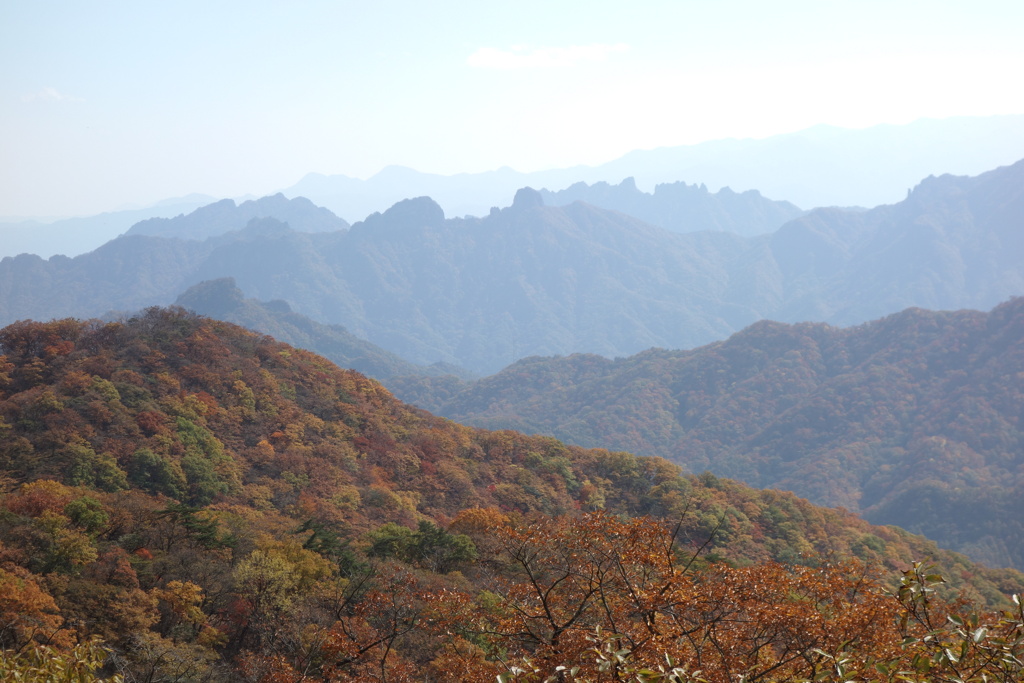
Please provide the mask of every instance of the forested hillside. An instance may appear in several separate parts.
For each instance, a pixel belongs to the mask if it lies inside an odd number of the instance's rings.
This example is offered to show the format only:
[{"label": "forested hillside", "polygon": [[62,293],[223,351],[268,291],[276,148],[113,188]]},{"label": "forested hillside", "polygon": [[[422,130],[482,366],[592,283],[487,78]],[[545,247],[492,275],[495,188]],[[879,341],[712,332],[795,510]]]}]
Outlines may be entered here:
[{"label": "forested hillside", "polygon": [[841,505],[876,522],[902,525],[994,565],[1024,567],[1024,477],[1024,382],[1024,299],[1016,298],[987,313],[971,311],[935,312],[913,309],[855,328],[841,329],[822,324],[758,323],[722,342],[690,351],[653,350],[615,361],[591,355],[526,359],[454,393],[446,381],[435,398],[425,380],[392,383],[403,398],[467,424],[548,434],[585,446],[599,445],[669,458],[692,472],[709,470],[753,485],[789,489],[822,505]]},{"label": "forested hillside", "polygon": [[1024,211],[1024,166],[1023,162],[972,178],[946,176],[924,180],[904,202],[867,211],[817,210],[787,223],[771,235],[748,238],[725,232],[673,233],[618,213],[577,202],[566,207],[545,207],[538,192],[522,189],[511,206],[479,219],[446,219],[441,208],[427,197],[404,201],[341,232],[298,233],[272,218],[255,219],[246,228],[200,242],[137,235],[121,238],[77,259],[24,257],[0,260],[0,323],[68,316],[92,316],[170,303],[191,284],[231,276],[247,297],[287,301],[293,310],[323,323],[342,325],[351,333],[420,365],[446,361],[479,373],[493,372],[524,356],[590,352],[615,357],[652,347],[689,348],[721,339],[761,319],[856,324],[913,306],[941,309],[966,307],[987,308],[1024,291],[1024,235],[1019,228]]},{"label": "forested hillside", "polygon": [[[666,460],[564,445],[553,439],[471,429],[402,404],[375,382],[311,354],[229,325],[176,310],[153,309],[122,322],[19,322],[0,331],[0,587],[0,666],[5,672],[97,636],[111,651],[107,672],[119,670],[130,680],[390,680],[486,680],[532,667],[553,674],[557,665],[580,666],[578,680],[597,680],[602,656],[617,675],[664,664],[663,652],[710,681],[817,677],[841,665],[860,676],[887,681],[888,671],[911,671],[958,672],[961,666],[987,672],[1013,666],[1010,658],[984,659],[988,651],[1020,656],[1020,628],[990,612],[976,617],[922,590],[937,580],[911,559],[938,561],[955,590],[980,603],[1011,605],[1005,594],[1024,588],[1024,575],[982,568],[896,528],[871,526],[848,512],[815,507],[791,494],[757,490],[708,475],[684,476]],[[983,630],[972,636],[959,634],[947,614]],[[955,663],[941,653],[963,644]]]}]

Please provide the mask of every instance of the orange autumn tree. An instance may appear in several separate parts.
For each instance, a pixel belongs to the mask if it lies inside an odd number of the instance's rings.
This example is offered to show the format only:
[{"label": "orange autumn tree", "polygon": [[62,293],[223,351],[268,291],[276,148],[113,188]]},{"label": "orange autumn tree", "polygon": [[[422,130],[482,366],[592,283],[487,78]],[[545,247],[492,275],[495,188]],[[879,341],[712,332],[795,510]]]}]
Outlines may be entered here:
[{"label": "orange autumn tree", "polygon": [[34,643],[67,647],[71,642],[71,632],[65,628],[64,620],[51,595],[41,588],[34,575],[17,566],[7,565],[7,567],[0,566],[0,650],[18,652]]},{"label": "orange autumn tree", "polygon": [[[493,535],[504,548],[494,569],[493,586],[497,589],[465,627],[467,637],[484,637],[507,673],[529,661],[532,671],[574,671],[579,680],[628,680],[629,671],[659,666],[667,655],[701,672],[707,681],[764,680],[814,679],[830,670],[836,658],[852,646],[882,657],[898,654],[898,604],[856,565],[785,566],[773,562],[742,568],[720,565],[702,566],[693,547],[685,552],[677,542],[675,530],[647,517],[625,521],[598,511],[573,518],[541,519],[529,524],[496,528]],[[594,655],[596,633],[612,634],[617,650],[630,652],[628,662],[603,661]]]},{"label": "orange autumn tree", "polygon": [[935,586],[943,579],[918,563],[905,572],[898,590],[890,590],[866,572],[865,566],[853,562],[787,565],[771,562],[742,567],[702,563],[695,549],[683,549],[676,540],[677,530],[645,517],[626,521],[601,512],[570,518],[540,518],[528,524],[506,524],[493,528],[492,536],[503,548],[491,567],[493,592],[478,597],[473,608],[462,612],[464,637],[484,646],[492,657],[480,673],[507,681],[702,681],[713,683],[768,681],[1024,681],[1024,607],[1019,596],[1013,596],[1013,610],[1001,613],[971,611],[967,602],[940,599]]}]

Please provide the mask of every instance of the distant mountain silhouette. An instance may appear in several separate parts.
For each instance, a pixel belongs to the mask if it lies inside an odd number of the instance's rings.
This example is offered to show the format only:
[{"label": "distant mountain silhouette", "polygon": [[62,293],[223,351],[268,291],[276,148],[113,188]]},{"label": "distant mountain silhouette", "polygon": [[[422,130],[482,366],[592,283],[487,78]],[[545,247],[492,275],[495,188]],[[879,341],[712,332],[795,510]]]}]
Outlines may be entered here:
[{"label": "distant mountain silhouette", "polygon": [[301,234],[272,218],[255,219],[246,228],[200,242],[135,235],[123,237],[76,259],[22,257],[0,261],[0,323],[28,317],[90,316],[172,302],[178,294],[197,282],[231,276],[248,297],[286,300],[293,310],[323,323],[343,325],[350,332],[418,364],[453,363],[479,373],[494,372],[523,356],[589,352],[622,357],[650,347],[690,348],[723,338],[764,317],[788,322],[815,320],[844,325],[856,324],[913,306],[935,309],[987,308],[1024,291],[1024,234],[1020,229],[1024,208],[1024,161],[971,178],[946,176],[924,180],[903,202],[866,211],[818,209],[790,222],[772,234],[748,238],[724,232],[673,233],[619,213],[577,202],[565,207],[545,207],[540,192],[523,188],[509,208],[494,209],[484,218],[446,219],[440,206],[427,197],[406,200],[343,231]]},{"label": "distant mountain silhouette", "polygon": [[[493,171],[442,176],[391,165],[366,181],[339,175],[310,174],[282,192],[290,197],[305,197],[353,222],[411,196],[432,196],[450,216],[485,215],[492,206],[501,206],[518,187],[529,186],[559,191],[578,183],[618,183],[631,176],[640,187],[653,191],[657,185],[689,182],[717,189],[729,187],[742,195],[751,190],[807,208],[819,206],[870,206],[898,201],[903,190],[929,174],[975,174],[1024,157],[1024,115],[960,117],[854,130],[823,126],[758,140],[717,140],[694,145],[635,151],[605,164],[524,173],[505,168]],[[0,257],[29,253],[47,258],[56,254],[75,256],[93,250],[148,217],[172,217],[205,205],[213,198],[193,196],[165,201],[146,209],[109,212],[94,216],[53,221],[5,219],[0,225]],[[650,216],[643,219],[673,229]]]},{"label": "distant mountain silhouette", "polygon": [[237,205],[231,198],[213,202],[211,197],[196,195],[174,200],[168,200],[147,208],[111,212],[89,217],[65,219],[47,223],[32,221],[0,224],[0,257],[33,254],[46,258],[55,255],[76,256],[90,251],[123,234],[159,236],[201,240],[243,228],[254,218],[273,218],[287,223],[298,232],[324,232],[347,229],[348,223],[324,208],[319,207],[303,197],[288,199],[281,194],[243,202]]},{"label": "distant mountain silhouette", "polygon": [[349,224],[328,210],[317,206],[304,197],[288,199],[281,193],[236,205],[233,200],[227,199],[199,208],[187,215],[180,215],[174,218],[153,218],[136,223],[127,231],[127,235],[146,235],[201,240],[244,228],[252,219],[271,218],[286,223],[296,232],[329,232],[347,229]]},{"label": "distant mountain silhouette", "polygon": [[840,329],[821,324],[757,323],[726,340],[690,351],[651,350],[615,361],[592,355],[524,359],[493,376],[454,389],[446,380],[434,396],[428,382],[392,384],[399,397],[462,423],[493,429],[505,428],[550,435],[581,446],[598,446],[669,458],[697,473],[706,469],[756,486],[790,490],[820,505],[842,505],[875,523],[899,525],[994,566],[1024,567],[1024,428],[1024,298],[1016,298],[987,314],[973,311],[937,312],[912,309],[858,327]]},{"label": "distant mountain silhouette", "polygon": [[155,217],[169,217],[192,211],[210,203],[215,198],[203,195],[191,195],[187,197],[166,200],[148,208],[107,212],[94,216],[63,219],[50,222],[43,222],[31,220],[16,222],[0,223],[0,257],[33,254],[46,258],[58,254],[73,257],[90,251],[119,236],[140,221]]},{"label": "distant mountain silhouette", "polygon": [[737,191],[755,189],[770,198],[787,200],[803,208],[838,206],[871,207],[898,202],[905,191],[927,175],[974,175],[1024,158],[1024,114],[922,120],[902,125],[883,124],[862,129],[850,129],[821,125],[792,133],[757,139],[711,141],[695,145],[634,151],[601,167],[605,175],[615,180],[633,175],[641,188],[682,180],[704,183],[711,188],[730,187]]},{"label": "distant mountain silhouette", "polygon": [[737,194],[727,187],[711,194],[704,185],[688,185],[682,182],[657,185],[652,193],[645,193],[638,189],[633,178],[628,178],[618,185],[601,182],[592,185],[577,183],[560,192],[540,191],[545,203],[552,206],[563,206],[576,201],[582,201],[597,207],[618,211],[675,232],[694,232],[704,230],[726,231],[748,236],[773,232],[786,222],[806,213],[791,203],[768,200],[755,190]]},{"label": "distant mountain silhouette", "polygon": [[1024,158],[1024,114],[986,117],[956,117],[939,120],[924,119],[904,125],[882,125],[856,130],[823,125],[797,132],[760,139],[724,139],[690,145],[633,151],[618,159],[593,167],[582,166],[525,173],[506,168],[485,172],[441,176],[392,165],[365,181],[340,175],[309,174],[292,187],[282,190],[288,196],[304,196],[353,222],[405,198],[424,195],[432,197],[451,216],[484,216],[491,206],[502,206],[516,189],[525,186],[559,191],[577,183],[618,183],[631,176],[642,190],[652,191],[656,185],[680,182],[703,184],[715,191],[726,186],[739,193],[755,189],[768,198],[789,201],[804,209],[827,206],[868,207],[898,202],[909,188],[928,175],[973,175]]}]

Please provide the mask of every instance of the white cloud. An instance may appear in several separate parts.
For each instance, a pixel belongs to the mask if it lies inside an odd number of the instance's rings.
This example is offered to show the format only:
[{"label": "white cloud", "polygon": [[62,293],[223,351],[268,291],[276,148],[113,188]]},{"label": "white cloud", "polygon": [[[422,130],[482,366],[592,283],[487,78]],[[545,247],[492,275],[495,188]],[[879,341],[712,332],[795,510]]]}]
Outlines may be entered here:
[{"label": "white cloud", "polygon": [[60,93],[56,88],[50,87],[44,87],[41,90],[22,96],[22,101],[27,102],[39,101],[50,102],[81,102],[85,101],[81,98]]},{"label": "white cloud", "polygon": [[610,54],[624,52],[629,49],[628,45],[621,43],[617,44],[598,44],[562,47],[532,48],[528,46],[514,46],[508,51],[486,47],[481,48],[468,57],[467,62],[470,66],[478,68],[501,69],[570,67],[582,62],[604,61]]}]

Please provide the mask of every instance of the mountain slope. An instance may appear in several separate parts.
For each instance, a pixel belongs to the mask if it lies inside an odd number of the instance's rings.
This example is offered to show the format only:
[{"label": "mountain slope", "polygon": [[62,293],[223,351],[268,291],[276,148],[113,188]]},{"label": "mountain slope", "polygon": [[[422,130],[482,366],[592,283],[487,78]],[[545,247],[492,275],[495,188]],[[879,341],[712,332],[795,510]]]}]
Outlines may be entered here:
[{"label": "mountain slope", "polygon": [[911,306],[939,309],[965,307],[988,308],[1009,296],[1024,293],[1024,281],[1017,256],[1024,251],[1024,161],[971,178],[942,177],[924,179],[901,203],[864,212],[818,210],[791,222],[772,235],[771,248],[780,271],[780,282],[789,299],[776,311],[778,319],[789,321],[805,319],[851,324]]},{"label": "mountain slope", "polygon": [[411,363],[387,351],[349,333],[343,327],[323,325],[292,311],[286,301],[260,302],[254,299],[246,299],[231,277],[198,283],[179,296],[174,304],[205,316],[233,323],[323,356],[340,367],[352,369],[379,381],[384,381],[401,375],[413,382],[416,378],[449,375],[469,380],[473,375],[457,367],[448,365],[422,366]]},{"label": "mountain slope", "polygon": [[1024,525],[1024,390],[1024,298],[1017,298],[987,313],[964,311],[939,313],[913,309],[859,327],[839,329],[820,324],[757,323],[725,341],[690,351],[653,350],[614,361],[590,355],[525,359],[450,396],[434,400],[422,387],[394,385],[398,394],[455,420],[490,428],[511,428],[552,435],[585,446],[599,445],[669,458],[693,471],[708,470],[758,486],[789,489],[820,504],[845,506],[877,523],[898,524],[992,564],[1024,567]]}]

